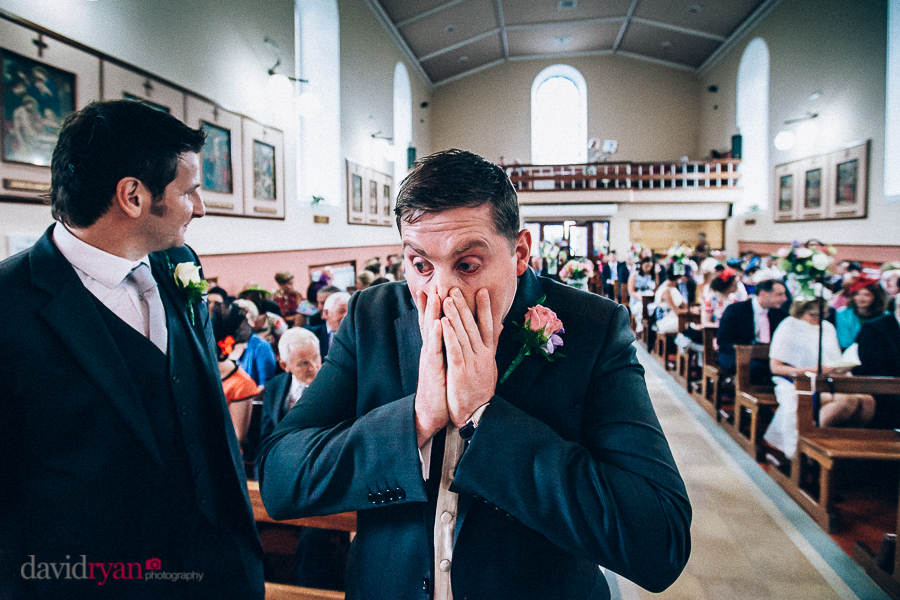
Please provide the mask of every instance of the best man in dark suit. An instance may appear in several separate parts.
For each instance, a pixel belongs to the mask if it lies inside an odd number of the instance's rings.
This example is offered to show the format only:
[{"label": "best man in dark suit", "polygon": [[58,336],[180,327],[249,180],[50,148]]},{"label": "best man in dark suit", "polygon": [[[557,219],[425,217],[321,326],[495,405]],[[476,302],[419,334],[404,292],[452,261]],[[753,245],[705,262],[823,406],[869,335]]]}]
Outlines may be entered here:
[{"label": "best man in dark suit", "polygon": [[[717,333],[719,367],[734,373],[735,367],[735,345],[751,345],[757,343],[769,343],[775,330],[788,313],[781,307],[787,299],[786,286],[780,281],[771,279],[763,281],[756,285],[754,296],[745,301],[735,303],[727,307],[722,316]],[[752,368],[751,375],[754,381],[768,380],[771,375],[767,365],[761,363]],[[760,320],[765,313],[766,321]]]},{"label": "best man in dark suit", "polygon": [[[356,510],[358,522],[347,574],[347,600],[447,599],[451,597],[501,600],[606,599],[611,593],[598,564],[657,592],[675,581],[689,557],[690,504],[650,401],[635,351],[626,307],[535,275],[527,267],[531,241],[528,230],[520,230],[516,193],[502,169],[471,153],[451,149],[423,159],[404,182],[395,210],[403,244],[406,282],[382,284],[355,294],[324,366],[302,400],[278,426],[260,452],[261,495],[270,515],[279,519]],[[524,357],[522,340],[525,312],[538,305],[546,325],[553,310],[565,327],[546,343],[565,343],[551,363],[537,347]]]},{"label": "best man in dark suit", "polygon": [[630,275],[628,265],[624,262],[619,262],[616,250],[612,250],[609,254],[608,261],[603,264],[601,277],[604,285],[604,292],[608,297],[612,297],[614,293],[614,284],[616,281],[620,282],[620,286],[626,286]]},{"label": "best man in dark suit", "polygon": [[[853,369],[854,375],[900,377],[900,306],[895,306],[894,312],[882,316],[865,323],[856,338],[861,365]],[[873,428],[885,428],[892,429],[900,427],[900,396],[876,396],[876,412],[869,426]]]},{"label": "best man in dark suit", "polygon": [[223,395],[206,302],[193,302],[174,276],[173,265],[188,283],[200,281],[198,257],[183,243],[188,224],[205,213],[198,191],[201,180],[198,154],[203,148],[204,134],[147,105],[125,100],[94,103],[66,119],[52,158],[51,207],[56,222],[32,248],[0,263],[0,312],[17,316],[0,330],[0,356],[6,389],[0,400],[0,597],[13,599],[58,598],[263,598],[264,588],[260,547],[246,490],[241,457]]}]

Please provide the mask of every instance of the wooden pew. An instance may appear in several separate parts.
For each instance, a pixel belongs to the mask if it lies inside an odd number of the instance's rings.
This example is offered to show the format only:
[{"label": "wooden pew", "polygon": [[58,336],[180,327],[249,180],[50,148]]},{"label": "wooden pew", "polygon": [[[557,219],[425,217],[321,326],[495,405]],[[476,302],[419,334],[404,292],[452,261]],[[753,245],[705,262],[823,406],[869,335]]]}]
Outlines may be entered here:
[{"label": "wooden pew", "polygon": [[650,321],[651,317],[649,309],[650,304],[652,304],[654,300],[654,296],[644,296],[640,299],[642,300],[642,326],[641,339],[648,351],[648,352],[652,351],[652,341]]},{"label": "wooden pew", "polygon": [[345,597],[345,593],[336,591],[310,588],[265,582],[265,600],[343,600]]},{"label": "wooden pew", "polygon": [[718,367],[718,354],[714,342],[718,329],[717,325],[703,327],[703,366],[701,376],[701,384],[699,398],[699,403],[716,421],[720,419],[719,413],[721,401],[719,386],[721,373]]},{"label": "wooden pew", "polygon": [[323,516],[311,517],[282,521],[277,521],[271,518],[266,511],[261,500],[259,489],[259,482],[247,480],[248,491],[256,522],[263,523],[283,524],[332,530],[338,530],[352,532],[356,532],[356,513],[352,512]]},{"label": "wooden pew", "polygon": [[699,315],[689,311],[678,315],[677,333],[665,333],[661,334],[657,331],[654,347],[654,352],[661,358],[665,370],[676,369],[677,363],[673,362],[671,368],[668,361],[667,350],[669,346],[674,345],[674,339],[680,332],[684,331],[689,322],[699,322]]},{"label": "wooden pew", "polygon": [[757,385],[751,384],[750,371],[750,360],[768,361],[769,344],[746,345],[734,345],[736,358],[735,399],[733,421],[728,431],[737,442],[756,460],[760,460],[760,441],[764,432],[760,424],[761,418],[767,417],[774,413],[777,403],[774,393],[774,385],[770,383]]},{"label": "wooden pew", "polygon": [[[690,365],[696,352],[691,347],[683,348],[679,346],[676,351],[676,371],[680,377],[684,379],[686,389],[689,394],[692,393],[691,387],[692,379],[690,375]],[[684,333],[690,328],[690,324],[700,324],[700,311],[692,308],[686,316],[679,318],[679,332]]]},{"label": "wooden pew", "polygon": [[[900,378],[874,377],[826,377],[816,378],[814,372],[795,380],[798,397],[797,421],[798,429],[798,444],[796,453],[792,461],[789,478],[779,471],[773,469],[772,476],[825,531],[831,533],[836,526],[833,511],[833,477],[836,466],[845,460],[900,461],[900,433],[894,430],[887,430],[829,427],[818,427],[815,422],[812,396],[815,391],[841,393],[900,394]],[[813,464],[818,465],[819,474],[816,491],[813,486],[807,484],[808,478],[804,476]]]}]

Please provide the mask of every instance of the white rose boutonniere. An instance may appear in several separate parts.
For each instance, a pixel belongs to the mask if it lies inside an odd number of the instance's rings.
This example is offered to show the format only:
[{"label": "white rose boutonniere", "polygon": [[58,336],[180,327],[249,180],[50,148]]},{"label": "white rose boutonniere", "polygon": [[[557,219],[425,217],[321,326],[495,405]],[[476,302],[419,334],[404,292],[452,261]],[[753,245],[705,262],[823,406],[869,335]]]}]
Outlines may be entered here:
[{"label": "white rose boutonniere", "polygon": [[173,275],[177,287],[185,296],[187,303],[188,315],[191,325],[195,325],[195,314],[198,310],[197,306],[200,304],[209,287],[209,283],[200,276],[201,267],[192,262],[187,262],[179,263],[173,268],[166,255],[169,268]]}]

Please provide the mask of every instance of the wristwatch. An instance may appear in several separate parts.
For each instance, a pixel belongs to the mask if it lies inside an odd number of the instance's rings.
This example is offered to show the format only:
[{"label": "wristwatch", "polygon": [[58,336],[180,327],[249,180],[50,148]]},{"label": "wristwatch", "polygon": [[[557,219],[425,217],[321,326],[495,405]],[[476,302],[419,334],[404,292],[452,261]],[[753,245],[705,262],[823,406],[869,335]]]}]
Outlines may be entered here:
[{"label": "wristwatch", "polygon": [[480,421],[483,414],[490,402],[488,402],[479,407],[470,417],[459,431],[460,436],[463,440],[468,441],[471,439]]}]

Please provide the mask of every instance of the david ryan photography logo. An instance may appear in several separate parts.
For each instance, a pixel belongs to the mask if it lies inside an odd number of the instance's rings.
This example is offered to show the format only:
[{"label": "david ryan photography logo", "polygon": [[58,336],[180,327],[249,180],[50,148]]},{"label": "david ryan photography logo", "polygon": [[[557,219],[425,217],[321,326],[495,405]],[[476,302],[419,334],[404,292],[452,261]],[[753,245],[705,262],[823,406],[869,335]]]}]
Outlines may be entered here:
[{"label": "david ryan photography logo", "polygon": [[34,555],[29,555],[30,560],[24,563],[21,568],[21,576],[27,580],[94,580],[99,587],[105,585],[110,581],[202,581],[204,574],[196,572],[168,572],[163,570],[160,558],[151,558],[143,562],[88,562],[86,555],[80,555],[80,560],[72,561],[68,554],[65,562],[38,562]]}]

